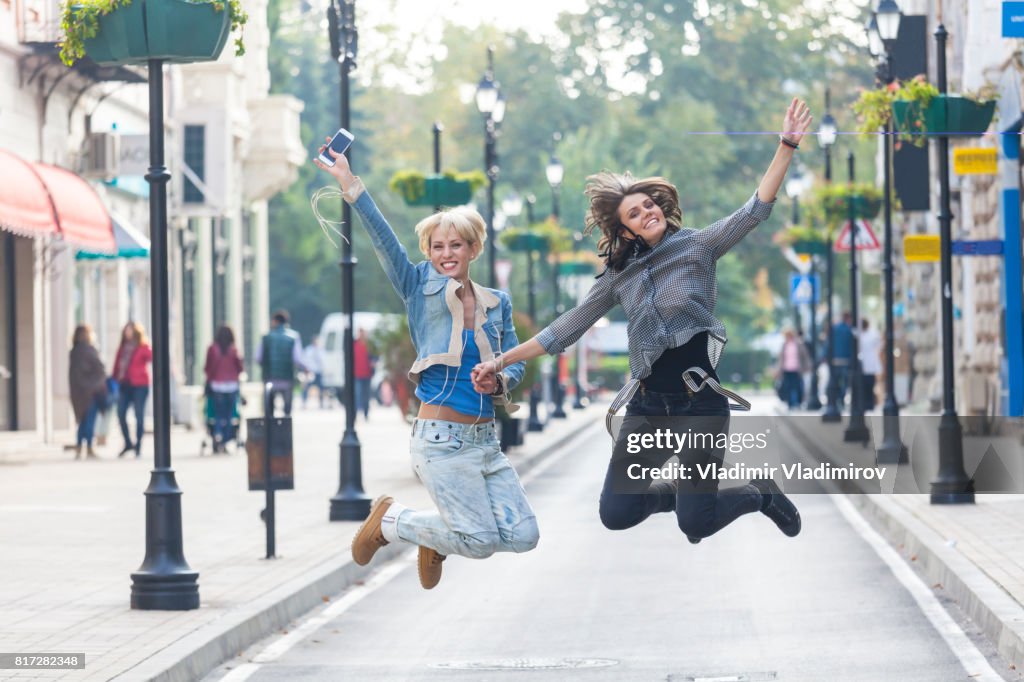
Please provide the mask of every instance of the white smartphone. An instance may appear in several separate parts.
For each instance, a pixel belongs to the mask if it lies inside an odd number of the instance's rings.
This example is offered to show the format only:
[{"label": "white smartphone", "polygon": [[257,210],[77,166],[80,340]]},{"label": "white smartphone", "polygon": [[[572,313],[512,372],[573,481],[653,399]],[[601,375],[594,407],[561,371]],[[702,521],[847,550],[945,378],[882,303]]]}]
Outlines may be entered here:
[{"label": "white smartphone", "polygon": [[343,154],[354,140],[353,134],[341,127],[331,140],[327,147],[318,157],[321,162],[330,167],[335,166],[335,159],[328,154],[328,149],[332,149],[339,155]]}]

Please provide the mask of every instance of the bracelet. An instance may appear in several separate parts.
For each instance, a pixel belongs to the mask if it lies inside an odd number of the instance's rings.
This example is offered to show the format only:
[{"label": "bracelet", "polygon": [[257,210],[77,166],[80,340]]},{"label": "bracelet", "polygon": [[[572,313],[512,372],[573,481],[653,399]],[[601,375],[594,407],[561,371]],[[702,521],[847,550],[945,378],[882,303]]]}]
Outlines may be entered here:
[{"label": "bracelet", "polygon": [[505,391],[505,380],[503,374],[497,373],[495,377],[496,386],[494,390],[491,394],[493,396],[499,396],[504,395]]},{"label": "bracelet", "polygon": [[799,149],[799,144],[793,142],[781,135],[780,134],[779,139],[781,143],[792,149],[797,150]]}]

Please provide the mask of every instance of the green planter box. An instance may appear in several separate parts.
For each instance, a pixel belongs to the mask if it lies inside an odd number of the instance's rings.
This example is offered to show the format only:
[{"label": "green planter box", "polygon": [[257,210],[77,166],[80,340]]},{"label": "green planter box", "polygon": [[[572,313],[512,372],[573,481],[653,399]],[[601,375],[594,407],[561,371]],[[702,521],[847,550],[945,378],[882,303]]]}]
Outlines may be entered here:
[{"label": "green planter box", "polygon": [[512,251],[519,252],[537,251],[539,252],[546,251],[548,247],[548,243],[546,239],[540,235],[529,233],[522,233],[504,241],[505,246]]},{"label": "green planter box", "polygon": [[918,133],[922,131],[922,124],[928,135],[975,136],[983,134],[990,124],[994,114],[996,102],[992,101],[981,104],[963,97],[954,95],[939,95],[933,99],[923,111],[918,103],[897,101],[893,102],[893,113],[894,125],[898,131],[906,133]]},{"label": "green planter box", "polygon": [[[853,200],[855,217],[869,220],[873,219],[879,215],[882,203],[881,199],[870,198],[859,195],[854,195]],[[848,197],[830,199],[824,202],[824,207],[826,215],[830,222],[838,220],[847,220],[849,216]]]},{"label": "green planter box", "polygon": [[472,196],[470,181],[460,181],[444,176],[432,175],[425,178],[425,190],[423,195],[412,200],[406,199],[407,206],[456,206],[463,205],[469,202]]},{"label": "green planter box", "polygon": [[822,255],[827,254],[827,245],[823,242],[804,240],[798,240],[793,243],[792,247],[795,252],[799,254]]},{"label": "green planter box", "polygon": [[227,5],[220,12],[210,3],[190,2],[186,0],[135,0],[126,6],[121,7],[99,18],[97,35],[84,42],[85,53],[94,61],[101,64],[139,64],[151,59],[163,59],[172,63],[187,63],[216,60],[225,46],[230,32],[231,16]]},{"label": "green planter box", "polygon": [[230,10],[226,4],[220,12],[211,3],[198,3],[185,0],[143,0],[145,7],[149,58],[164,59],[172,63],[187,63],[217,60],[226,43],[230,32]]},{"label": "green planter box", "polygon": [[594,273],[594,268],[593,264],[586,262],[560,262],[558,269],[559,275],[585,275]]},{"label": "green planter box", "polygon": [[83,44],[85,52],[93,61],[103,64],[129,64],[145,62],[148,57],[145,30],[144,8],[142,1],[138,1],[98,18],[97,36],[85,40]]}]

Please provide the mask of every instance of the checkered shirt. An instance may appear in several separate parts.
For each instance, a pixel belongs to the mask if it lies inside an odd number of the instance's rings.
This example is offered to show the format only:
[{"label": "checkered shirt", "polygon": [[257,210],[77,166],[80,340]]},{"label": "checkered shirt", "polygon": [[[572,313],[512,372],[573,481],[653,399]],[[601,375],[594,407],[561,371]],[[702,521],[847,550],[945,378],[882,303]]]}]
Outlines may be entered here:
[{"label": "checkered shirt", "polygon": [[729,216],[701,230],[686,228],[665,237],[650,250],[633,259],[619,272],[608,269],[598,278],[583,302],[559,317],[537,335],[537,339],[548,353],[557,354],[574,343],[616,304],[621,304],[628,317],[629,358],[632,378],[641,380],[650,375],[652,365],[665,350],[683,345],[699,332],[709,331],[708,355],[712,366],[716,367],[726,341],[726,328],[713,314],[717,298],[716,261],[770,215],[774,203],[762,202],[755,193],[744,206]]}]

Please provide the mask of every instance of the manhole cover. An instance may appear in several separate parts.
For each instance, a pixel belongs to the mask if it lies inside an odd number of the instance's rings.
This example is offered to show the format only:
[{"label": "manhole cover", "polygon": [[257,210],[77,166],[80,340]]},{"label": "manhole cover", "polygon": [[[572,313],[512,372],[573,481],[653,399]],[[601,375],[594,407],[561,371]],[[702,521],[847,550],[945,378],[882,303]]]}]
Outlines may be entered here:
[{"label": "manhole cover", "polygon": [[474,661],[458,661],[432,664],[428,667],[453,670],[547,670],[596,668],[613,666],[618,664],[618,660],[606,659],[584,658],[580,659],[572,658],[538,658],[534,659],[516,658],[497,659]]},{"label": "manhole cover", "polygon": [[714,673],[694,674],[672,675],[668,677],[669,682],[774,682],[778,679],[775,671],[765,671],[763,672]]}]

